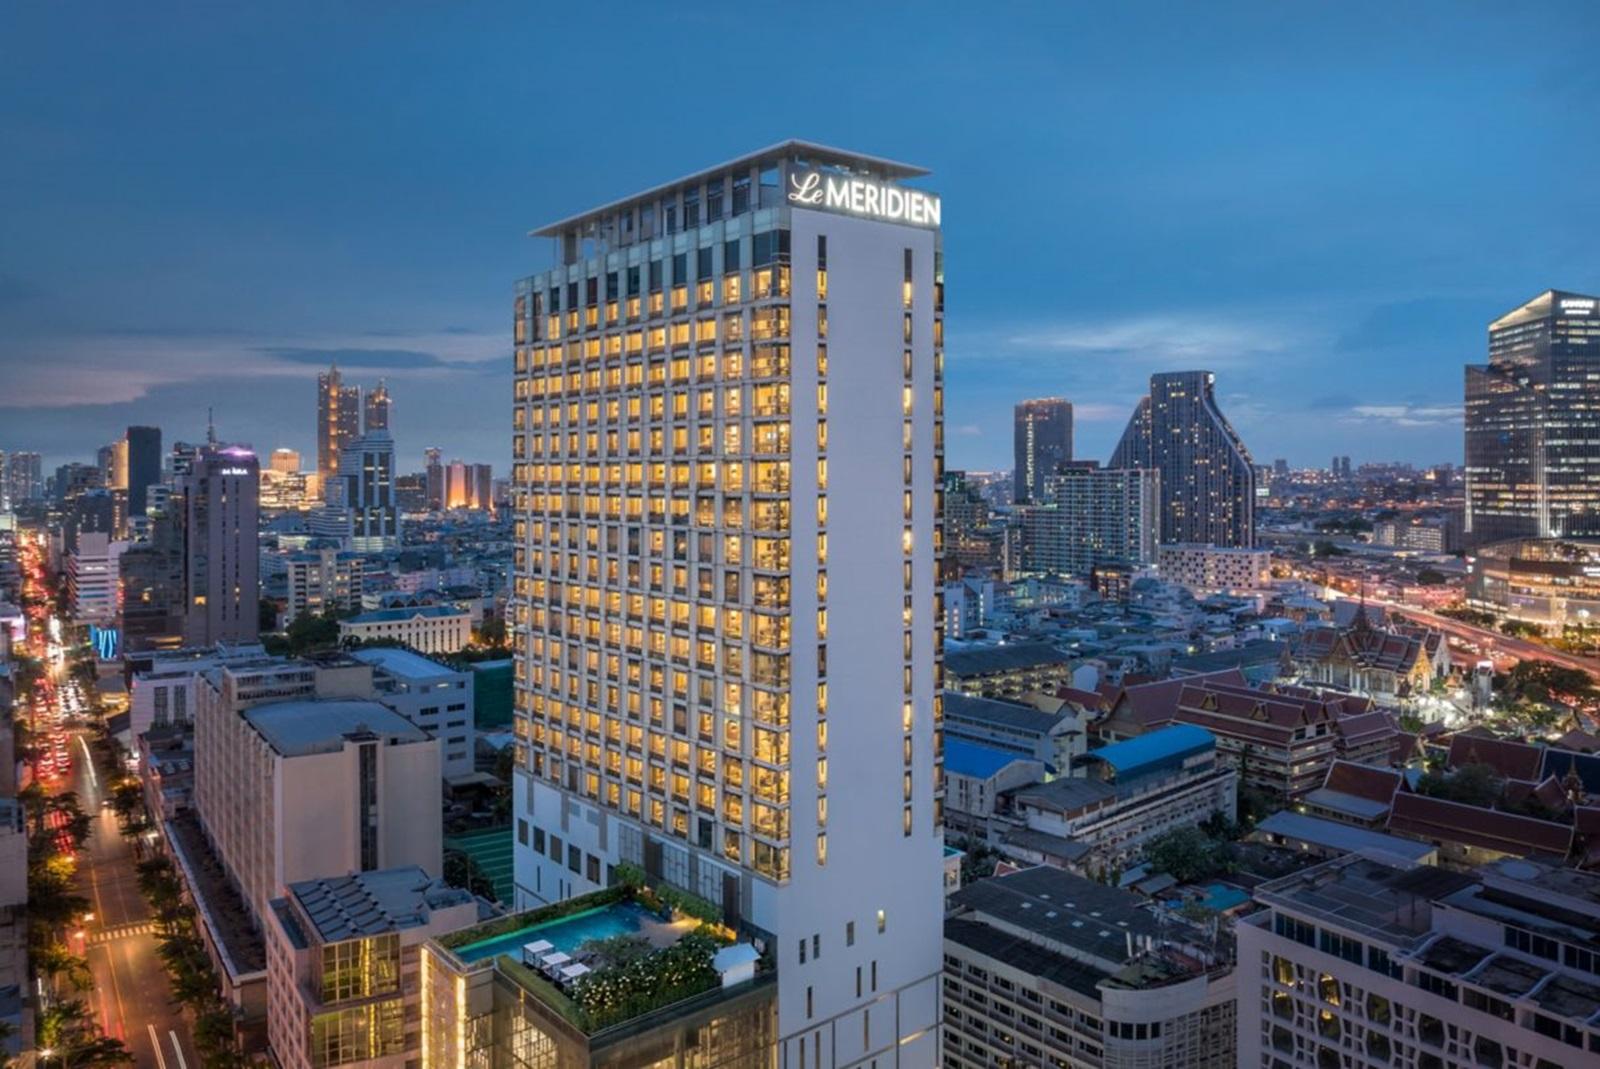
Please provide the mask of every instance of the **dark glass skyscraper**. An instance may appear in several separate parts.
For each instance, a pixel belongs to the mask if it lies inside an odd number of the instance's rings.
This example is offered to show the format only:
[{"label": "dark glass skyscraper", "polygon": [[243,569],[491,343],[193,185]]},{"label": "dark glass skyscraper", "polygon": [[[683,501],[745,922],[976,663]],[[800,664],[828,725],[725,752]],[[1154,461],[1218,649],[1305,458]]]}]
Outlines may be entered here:
[{"label": "dark glass skyscraper", "polygon": [[1255,467],[1245,446],[1218,407],[1214,395],[1214,374],[1206,370],[1152,374],[1149,394],[1140,401],[1110,461],[1109,468],[1154,468],[1160,472],[1161,543],[1202,543],[1225,547],[1248,547],[1254,544]]},{"label": "dark glass skyscraper", "polygon": [[127,487],[130,516],[142,516],[146,513],[147,487],[162,482],[162,437],[160,428],[145,426],[129,426],[126,431],[127,469],[128,470]]},{"label": "dark glass skyscraper", "polygon": [[1018,505],[1042,500],[1047,480],[1065,463],[1072,459],[1073,413],[1071,402],[1058,398],[1024,400],[1014,407],[1014,500]]},{"label": "dark glass skyscraper", "polygon": [[1466,474],[1465,533],[1470,545],[1513,538],[1600,535],[1600,299],[1551,289],[1489,324],[1489,363],[1466,366],[1464,439]]}]

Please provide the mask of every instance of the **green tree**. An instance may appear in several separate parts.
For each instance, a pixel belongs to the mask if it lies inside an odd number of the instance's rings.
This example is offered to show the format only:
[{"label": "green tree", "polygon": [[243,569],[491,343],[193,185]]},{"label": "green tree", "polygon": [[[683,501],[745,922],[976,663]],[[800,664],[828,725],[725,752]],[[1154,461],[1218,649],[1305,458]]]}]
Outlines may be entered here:
[{"label": "green tree", "polygon": [[86,958],[72,953],[65,944],[57,940],[53,940],[41,946],[36,946],[30,952],[30,958],[37,972],[50,980],[52,984],[63,981],[79,992],[87,992],[94,987],[93,977]]},{"label": "green tree", "polygon": [[443,861],[443,880],[451,886],[461,888],[492,901],[498,901],[492,881],[482,870],[477,861],[463,850],[451,848],[445,851]]},{"label": "green tree", "polygon": [[1418,584],[1426,586],[1442,585],[1447,581],[1447,577],[1436,569],[1424,568],[1417,573],[1416,580]]},{"label": "green tree", "polygon": [[1184,826],[1172,830],[1152,840],[1146,852],[1146,858],[1154,870],[1168,874],[1181,883],[1190,883],[1216,875],[1225,870],[1231,858],[1231,850],[1227,844],[1215,842],[1196,826]]},{"label": "green tree", "polygon": [[1503,779],[1492,766],[1482,763],[1463,765],[1452,772],[1428,771],[1418,780],[1417,789],[1419,793],[1446,800],[1483,808],[1487,808],[1500,799],[1503,788]]}]

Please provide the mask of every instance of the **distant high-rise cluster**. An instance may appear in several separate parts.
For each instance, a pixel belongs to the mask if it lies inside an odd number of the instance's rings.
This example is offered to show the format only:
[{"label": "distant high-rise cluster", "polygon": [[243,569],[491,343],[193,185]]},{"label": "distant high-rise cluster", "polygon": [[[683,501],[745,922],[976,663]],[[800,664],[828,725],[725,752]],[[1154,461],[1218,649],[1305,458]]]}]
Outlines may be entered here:
[{"label": "distant high-rise cluster", "polygon": [[1465,376],[1465,537],[1473,545],[1515,538],[1544,538],[1600,535],[1600,404],[1600,298],[1549,289],[1488,325],[1489,362],[1467,366]]},{"label": "distant high-rise cluster", "polygon": [[1109,468],[1153,468],[1160,472],[1161,541],[1209,544],[1224,547],[1253,546],[1256,470],[1247,448],[1221,411],[1214,396],[1215,375],[1207,370],[1153,374],[1148,395],[1141,399],[1111,459]]},{"label": "distant high-rise cluster", "polygon": [[7,454],[0,451],[0,507],[14,508],[20,505],[42,499],[45,493],[41,455],[36,452],[18,451]]}]

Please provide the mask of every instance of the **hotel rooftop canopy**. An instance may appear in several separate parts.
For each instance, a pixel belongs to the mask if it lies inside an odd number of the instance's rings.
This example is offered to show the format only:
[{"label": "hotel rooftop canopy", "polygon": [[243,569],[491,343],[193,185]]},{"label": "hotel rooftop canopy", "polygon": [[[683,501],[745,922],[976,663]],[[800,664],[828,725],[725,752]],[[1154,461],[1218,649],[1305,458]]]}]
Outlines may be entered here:
[{"label": "hotel rooftop canopy", "polygon": [[753,207],[776,207],[782,203],[784,174],[793,167],[819,168],[887,180],[914,178],[930,173],[924,167],[794,139],[779,143],[531,230],[529,236],[554,238],[575,243],[582,238],[602,239],[609,247],[665,235],[665,229],[657,228],[654,233],[643,233],[643,227],[630,227],[633,210],[673,198],[684,190],[696,190],[710,181],[727,176],[760,176]]}]

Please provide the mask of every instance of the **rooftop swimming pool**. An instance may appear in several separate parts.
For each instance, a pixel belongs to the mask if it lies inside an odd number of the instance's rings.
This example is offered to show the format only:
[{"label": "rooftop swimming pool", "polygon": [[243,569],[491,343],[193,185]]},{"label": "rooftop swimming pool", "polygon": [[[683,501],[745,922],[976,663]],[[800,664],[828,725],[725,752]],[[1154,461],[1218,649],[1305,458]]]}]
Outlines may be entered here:
[{"label": "rooftop swimming pool", "polygon": [[571,955],[585,942],[640,931],[649,915],[643,908],[633,902],[620,902],[601,906],[578,913],[522,928],[510,933],[470,943],[455,949],[455,953],[463,962],[472,963],[505,954],[521,961],[522,946],[540,940],[548,941],[556,949]]}]

